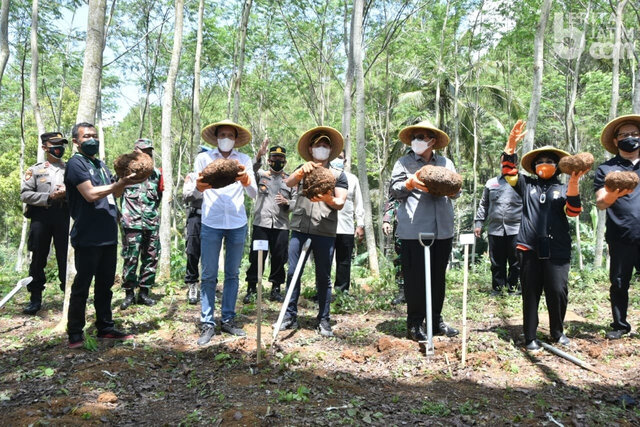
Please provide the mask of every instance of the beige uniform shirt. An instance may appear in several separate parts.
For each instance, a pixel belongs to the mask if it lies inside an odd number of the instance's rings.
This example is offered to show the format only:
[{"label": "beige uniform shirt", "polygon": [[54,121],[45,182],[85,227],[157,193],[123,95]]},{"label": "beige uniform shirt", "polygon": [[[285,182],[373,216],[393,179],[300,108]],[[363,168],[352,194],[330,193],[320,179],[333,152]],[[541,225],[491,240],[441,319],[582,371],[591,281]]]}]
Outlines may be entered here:
[{"label": "beige uniform shirt", "polygon": [[[55,191],[58,186],[64,186],[65,163],[62,161],[54,163],[47,162],[38,163],[29,168],[26,172],[21,184],[21,199],[23,203],[34,206],[46,207],[51,206],[51,202],[48,196]],[[66,202],[65,198],[60,198],[57,203],[61,203]]]}]

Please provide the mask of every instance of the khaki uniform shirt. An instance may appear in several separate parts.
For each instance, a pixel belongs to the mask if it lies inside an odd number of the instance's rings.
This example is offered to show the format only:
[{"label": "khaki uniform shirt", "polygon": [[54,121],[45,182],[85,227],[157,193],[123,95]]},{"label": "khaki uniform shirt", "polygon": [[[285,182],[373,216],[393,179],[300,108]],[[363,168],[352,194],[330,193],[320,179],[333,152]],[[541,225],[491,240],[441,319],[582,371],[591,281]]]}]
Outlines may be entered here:
[{"label": "khaki uniform shirt", "polygon": [[[259,169],[260,162],[254,163],[254,171],[257,179],[258,189],[255,206],[254,213],[253,225],[273,229],[277,229],[288,230],[290,226],[289,214],[295,203],[296,188],[291,188],[286,185],[285,182],[289,175],[283,172],[279,173],[275,173],[269,169],[267,171]],[[275,198],[276,194],[281,194],[285,199],[289,200],[289,205],[280,205],[276,203]]]},{"label": "khaki uniform shirt", "polygon": [[[46,161],[34,165],[27,170],[21,184],[21,198],[22,202],[32,206],[47,207],[53,206],[49,198],[50,194],[54,192],[59,185],[64,185],[64,174],[66,165],[63,161],[52,163]],[[53,202],[53,204],[60,206],[67,200],[63,197]]]}]

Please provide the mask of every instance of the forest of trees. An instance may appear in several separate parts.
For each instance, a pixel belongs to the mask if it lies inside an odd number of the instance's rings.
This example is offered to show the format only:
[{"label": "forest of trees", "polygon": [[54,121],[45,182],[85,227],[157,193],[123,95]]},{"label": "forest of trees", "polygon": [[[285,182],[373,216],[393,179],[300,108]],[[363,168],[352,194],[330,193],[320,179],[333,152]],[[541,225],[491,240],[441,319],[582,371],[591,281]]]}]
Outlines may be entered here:
[{"label": "forest of trees", "polygon": [[[548,144],[573,152],[591,151],[600,163],[606,156],[598,140],[602,128],[613,116],[640,111],[640,73],[636,29],[640,21],[638,2],[591,0],[568,1],[400,0],[230,0],[226,2],[139,0],[66,0],[54,2],[2,0],[0,11],[0,133],[3,143],[0,158],[1,261],[5,268],[14,267],[24,252],[24,223],[19,195],[22,172],[40,156],[38,134],[58,129],[68,136],[75,121],[93,121],[99,128],[107,164],[130,150],[137,137],[151,138],[156,145],[156,163],[164,169],[166,194],[162,208],[162,274],[168,275],[172,252],[182,251],[184,210],[180,197],[183,176],[191,170],[202,126],[227,117],[251,129],[255,142],[241,150],[253,156],[264,136],[292,151],[287,170],[300,163],[294,146],[302,132],[316,125],[332,126],[343,131],[350,168],[359,176],[365,198],[370,270],[377,272],[376,250],[382,239],[379,219],[392,166],[404,150],[396,135],[401,128],[420,119],[433,119],[453,140],[445,152],[465,178],[463,195],[456,205],[457,231],[469,231],[483,184],[499,172],[499,157],[509,131],[518,118],[528,119],[529,129],[522,151]],[[598,216],[593,205],[592,176],[587,176],[581,185],[584,213],[580,220],[580,263],[600,265],[602,246],[598,246]]]}]

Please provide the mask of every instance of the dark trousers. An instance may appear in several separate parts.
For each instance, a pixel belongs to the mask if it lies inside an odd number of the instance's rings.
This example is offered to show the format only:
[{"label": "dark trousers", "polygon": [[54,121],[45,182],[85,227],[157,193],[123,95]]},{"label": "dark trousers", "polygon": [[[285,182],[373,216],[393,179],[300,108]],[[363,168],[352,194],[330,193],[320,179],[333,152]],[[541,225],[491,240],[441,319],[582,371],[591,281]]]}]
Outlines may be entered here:
[{"label": "dark trousers", "polygon": [[54,244],[58,269],[58,276],[61,284],[61,288],[64,289],[66,278],[66,268],[69,232],[69,214],[67,208],[53,208],[46,209],[39,207],[32,207],[32,215],[28,240],[28,250],[32,251],[32,260],[29,269],[29,275],[34,279],[27,287],[30,292],[40,296],[45,287],[46,280],[45,269],[50,249],[52,238]]},{"label": "dark trousers", "polygon": [[[251,248],[249,256],[250,265],[246,273],[246,282],[254,289],[258,281],[258,251],[253,251],[253,242],[256,240],[267,240],[269,243],[269,251],[271,258],[271,262],[269,280],[274,286],[279,286],[285,282],[285,265],[287,260],[289,240],[289,230],[273,229],[254,225],[252,233]],[[267,256],[267,252],[263,251],[263,267]]]},{"label": "dark trousers", "polygon": [[521,278],[523,305],[523,326],[526,343],[536,339],[536,332],[538,324],[538,307],[542,292],[544,291],[549,317],[551,337],[556,341],[563,333],[563,324],[568,302],[568,276],[570,265],[570,259],[539,259],[535,251],[531,250],[526,251],[518,250],[521,268]]},{"label": "dark trousers", "polygon": [[631,325],[627,322],[628,296],[628,292],[633,269],[640,256],[640,245],[621,242],[609,243],[610,263],[610,296],[613,320],[611,327],[615,330],[622,330],[631,331]]},{"label": "dark trousers", "polygon": [[316,270],[315,272],[319,311],[317,318],[319,320],[325,319],[329,320],[330,316],[331,286],[331,279],[330,274],[334,250],[335,238],[332,237],[313,235],[293,231],[291,235],[291,239],[289,244],[287,286],[291,286],[291,280],[302,251],[302,247],[307,239],[311,238],[311,246],[305,257],[301,271],[293,289],[291,299],[287,308],[287,316],[296,318],[298,313],[297,306],[300,293],[300,279],[304,270],[304,265],[307,261],[310,253],[313,252]]},{"label": "dark trousers", "polygon": [[112,293],[111,288],[114,282],[117,260],[117,245],[107,245],[109,246],[75,247],[75,265],[77,272],[71,290],[67,330],[69,335],[77,335],[82,334],[85,324],[86,304],[92,279],[95,279],[94,294],[94,305],[96,313],[96,327],[99,332],[113,328],[113,324],[111,307]]},{"label": "dark trousers", "polygon": [[353,256],[354,244],[354,234],[336,234],[335,250],[336,266],[335,286],[336,290],[344,291],[348,291],[350,287],[350,279],[351,265]]},{"label": "dark trousers", "polygon": [[199,214],[191,213],[187,219],[186,227],[187,229],[185,246],[187,259],[186,272],[184,281],[188,284],[191,283],[197,283],[199,278],[199,267],[201,248],[200,236],[201,224],[201,215]]},{"label": "dark trousers", "polygon": [[[507,286],[510,292],[515,291],[517,286],[520,268],[518,258],[516,254],[516,239],[517,235],[511,235],[499,236],[489,235],[489,254],[491,263],[492,281],[492,288],[497,291]],[[509,267],[507,275],[507,263]]]},{"label": "dark trousers", "polygon": [[[407,324],[412,325],[420,324],[426,319],[426,295],[425,288],[426,284],[424,248],[420,244],[418,240],[403,240],[401,244],[401,256],[404,281],[404,291],[407,304]],[[435,331],[442,320],[441,313],[445,297],[445,283],[446,269],[452,248],[452,239],[435,240],[430,249],[431,292],[432,300],[432,318]]]}]

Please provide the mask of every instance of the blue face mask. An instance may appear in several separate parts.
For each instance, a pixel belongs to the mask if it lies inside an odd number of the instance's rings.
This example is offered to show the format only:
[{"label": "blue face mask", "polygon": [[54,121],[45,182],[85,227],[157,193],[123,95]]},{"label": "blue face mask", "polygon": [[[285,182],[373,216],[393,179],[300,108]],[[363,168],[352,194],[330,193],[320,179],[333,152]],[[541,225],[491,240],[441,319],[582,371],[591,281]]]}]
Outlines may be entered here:
[{"label": "blue face mask", "polygon": [[340,170],[344,169],[344,160],[342,159],[336,158],[330,162],[330,165],[335,168]]},{"label": "blue face mask", "polygon": [[88,156],[93,156],[98,153],[99,149],[99,140],[95,139],[96,138],[92,138],[87,140],[86,140],[82,143],[80,147],[82,151],[82,153]]}]

